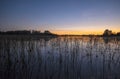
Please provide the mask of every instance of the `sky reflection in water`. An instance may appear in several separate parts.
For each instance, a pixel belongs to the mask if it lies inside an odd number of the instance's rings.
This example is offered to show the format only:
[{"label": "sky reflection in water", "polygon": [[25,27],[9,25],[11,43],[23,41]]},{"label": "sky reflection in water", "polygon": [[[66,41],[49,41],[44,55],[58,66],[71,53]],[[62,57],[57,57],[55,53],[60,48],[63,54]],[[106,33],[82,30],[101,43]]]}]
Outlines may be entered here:
[{"label": "sky reflection in water", "polygon": [[31,39],[27,40],[13,40],[1,39],[0,42],[0,79],[120,79],[120,38],[110,38],[104,37],[106,38],[98,37],[57,37],[59,38],[47,39],[49,40],[39,39],[35,40]]}]

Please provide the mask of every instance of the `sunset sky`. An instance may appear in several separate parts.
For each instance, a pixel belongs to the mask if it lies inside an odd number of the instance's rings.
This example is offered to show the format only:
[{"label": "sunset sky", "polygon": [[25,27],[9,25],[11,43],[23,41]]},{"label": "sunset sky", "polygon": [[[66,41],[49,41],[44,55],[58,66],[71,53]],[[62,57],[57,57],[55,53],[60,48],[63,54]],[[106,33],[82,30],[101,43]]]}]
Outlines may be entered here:
[{"label": "sunset sky", "polygon": [[113,32],[117,32],[120,31],[120,0],[0,0],[0,30],[4,31],[11,30],[29,30],[33,29],[34,30],[39,30],[43,31],[45,30],[49,30],[54,33],[61,34],[102,34],[105,29],[109,29],[113,31]]}]

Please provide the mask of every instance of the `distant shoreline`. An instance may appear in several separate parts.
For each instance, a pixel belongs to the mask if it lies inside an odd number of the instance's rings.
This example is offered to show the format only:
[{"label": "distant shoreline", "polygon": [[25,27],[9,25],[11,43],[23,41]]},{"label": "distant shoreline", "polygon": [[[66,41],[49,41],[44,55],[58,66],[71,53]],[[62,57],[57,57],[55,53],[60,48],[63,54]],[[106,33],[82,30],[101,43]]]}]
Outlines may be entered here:
[{"label": "distant shoreline", "polygon": [[7,34],[9,35],[5,34],[7,35],[0,35],[0,39],[2,37],[56,37],[56,35],[16,35],[18,34],[11,35]]},{"label": "distant shoreline", "polygon": [[63,35],[49,34],[39,34],[41,35],[37,34],[23,34],[25,35],[21,34],[0,34],[0,37],[7,37],[5,36],[12,37],[53,37],[66,36],[81,36],[94,37],[94,36],[97,37],[120,37],[119,35],[112,35],[108,36],[100,35]]},{"label": "distant shoreline", "polygon": [[98,35],[91,34],[83,35],[85,34],[81,35],[83,34],[79,35],[73,35],[75,34],[71,35],[73,34],[67,34],[59,35],[52,33],[48,30],[45,30],[44,32],[33,30],[21,30],[9,31],[3,32],[5,31],[0,31],[0,35],[2,35],[9,36],[7,35],[14,36],[28,36],[26,37],[30,36],[34,37],[32,36],[36,37],[34,36],[41,37],[48,37],[61,36],[81,36],[94,37],[94,36],[101,37],[114,37],[118,36],[116,37],[120,36],[120,32],[114,33],[111,31],[113,30],[105,29],[106,30],[102,33],[104,34]]}]

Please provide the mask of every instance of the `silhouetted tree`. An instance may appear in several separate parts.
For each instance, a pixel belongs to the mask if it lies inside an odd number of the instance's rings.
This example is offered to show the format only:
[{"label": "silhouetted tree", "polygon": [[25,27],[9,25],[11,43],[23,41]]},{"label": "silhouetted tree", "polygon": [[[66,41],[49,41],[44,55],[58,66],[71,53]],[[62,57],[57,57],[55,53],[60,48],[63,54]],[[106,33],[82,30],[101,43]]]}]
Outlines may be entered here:
[{"label": "silhouetted tree", "polygon": [[113,35],[111,30],[106,29],[103,34],[103,36],[108,36]]},{"label": "silhouetted tree", "polygon": [[50,31],[46,30],[43,32],[46,34],[52,34]]},{"label": "silhouetted tree", "polygon": [[120,32],[117,32],[117,35],[120,36]]},{"label": "silhouetted tree", "polygon": [[33,31],[27,30],[19,30],[15,31],[8,31],[4,32],[0,31],[0,34],[3,35],[34,35],[47,36],[45,35],[53,36],[57,36],[57,35],[52,33],[49,31],[48,30],[44,31],[44,33],[39,32],[41,31],[31,30]]},{"label": "silhouetted tree", "polygon": [[31,32],[26,30],[21,31],[23,30],[19,30],[17,31],[9,31],[5,32],[5,34],[12,35],[16,34],[19,35],[24,35],[25,34],[26,35],[27,33],[27,35],[32,33]]},{"label": "silhouetted tree", "polygon": [[37,33],[37,35],[42,33],[39,31],[32,30],[32,34],[36,35]]}]

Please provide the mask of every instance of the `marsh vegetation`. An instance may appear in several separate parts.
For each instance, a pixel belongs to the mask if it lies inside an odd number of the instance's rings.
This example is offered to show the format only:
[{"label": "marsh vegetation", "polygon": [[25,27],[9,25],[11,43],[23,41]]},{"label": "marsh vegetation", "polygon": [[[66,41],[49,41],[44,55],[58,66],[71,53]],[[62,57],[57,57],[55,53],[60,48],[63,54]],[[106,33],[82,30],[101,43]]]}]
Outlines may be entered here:
[{"label": "marsh vegetation", "polygon": [[26,39],[28,40],[23,39],[17,40],[19,39],[0,39],[0,79],[120,79],[120,37],[91,37],[73,36],[63,36],[55,38],[50,38],[47,40],[38,38],[37,40],[35,39]]}]

